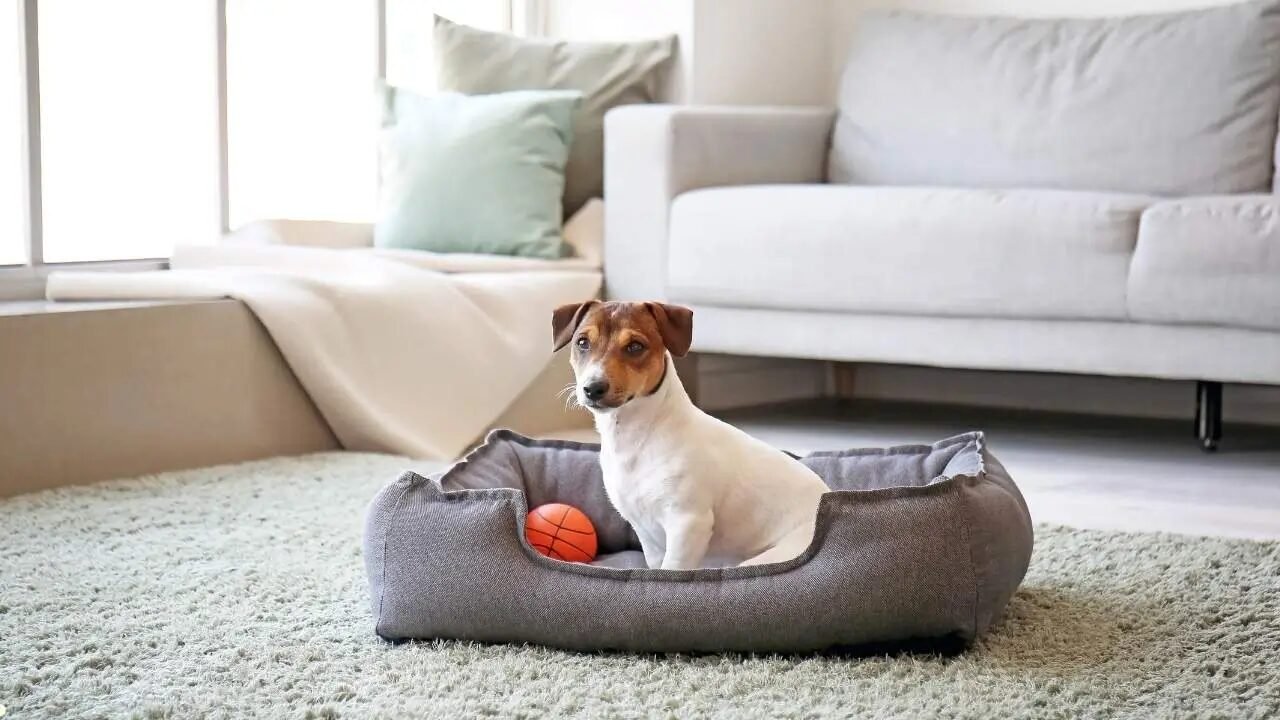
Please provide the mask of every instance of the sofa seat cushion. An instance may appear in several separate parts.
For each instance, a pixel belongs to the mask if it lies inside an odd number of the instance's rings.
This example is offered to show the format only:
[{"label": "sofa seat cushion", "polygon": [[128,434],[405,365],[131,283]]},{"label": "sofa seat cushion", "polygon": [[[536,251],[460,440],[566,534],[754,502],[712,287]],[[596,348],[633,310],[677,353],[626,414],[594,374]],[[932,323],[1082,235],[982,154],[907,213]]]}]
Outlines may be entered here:
[{"label": "sofa seat cushion", "polygon": [[668,257],[668,295],[672,300],[712,305],[800,310],[828,310],[875,313],[1038,318],[1126,319],[1125,284],[1141,211],[1153,200],[1140,196],[1054,191],[1000,191],[818,185],[786,185],[706,189],[683,194],[673,202]]},{"label": "sofa seat cushion", "polygon": [[1133,320],[1162,323],[1189,323],[1280,330],[1280,198],[1272,195],[1243,195],[1181,199],[1155,203],[1143,213],[1129,280],[1129,309]]},{"label": "sofa seat cushion", "polygon": [[839,96],[840,112],[833,139],[829,173],[833,181],[861,184],[1097,190],[1180,196],[1264,191],[1271,188],[1280,86],[1280,2],[1259,0],[1200,10],[1123,17],[1073,18],[956,17],[897,11],[867,12],[854,29]]}]

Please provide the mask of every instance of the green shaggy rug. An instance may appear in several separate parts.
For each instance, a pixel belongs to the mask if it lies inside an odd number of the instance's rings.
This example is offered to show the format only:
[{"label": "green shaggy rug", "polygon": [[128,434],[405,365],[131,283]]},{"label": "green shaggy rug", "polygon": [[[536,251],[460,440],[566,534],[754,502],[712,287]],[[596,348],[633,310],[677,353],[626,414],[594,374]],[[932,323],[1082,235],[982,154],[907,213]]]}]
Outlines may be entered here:
[{"label": "green shaggy rug", "polygon": [[192,471],[48,492],[0,501],[0,702],[11,719],[46,718],[627,717],[1263,718],[1280,716],[1280,544],[1039,528],[1032,569],[1001,624],[971,650],[959,656],[794,657],[581,655],[528,647],[498,647],[449,642],[388,645],[372,635],[358,541],[364,505],[381,484],[412,463],[399,458],[359,454],[327,454]]}]

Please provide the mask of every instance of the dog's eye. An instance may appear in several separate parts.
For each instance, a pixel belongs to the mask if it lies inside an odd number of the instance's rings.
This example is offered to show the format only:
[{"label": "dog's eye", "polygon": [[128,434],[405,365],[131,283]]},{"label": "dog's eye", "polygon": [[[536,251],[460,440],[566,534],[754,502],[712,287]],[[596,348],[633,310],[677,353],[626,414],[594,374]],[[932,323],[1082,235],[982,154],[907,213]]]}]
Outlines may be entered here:
[{"label": "dog's eye", "polygon": [[583,336],[576,339],[576,346],[581,350],[586,350],[590,348],[590,343],[587,337]]},{"label": "dog's eye", "polygon": [[637,355],[641,353],[645,350],[645,346],[638,342],[633,341],[627,345],[624,349],[625,352],[630,355]]}]

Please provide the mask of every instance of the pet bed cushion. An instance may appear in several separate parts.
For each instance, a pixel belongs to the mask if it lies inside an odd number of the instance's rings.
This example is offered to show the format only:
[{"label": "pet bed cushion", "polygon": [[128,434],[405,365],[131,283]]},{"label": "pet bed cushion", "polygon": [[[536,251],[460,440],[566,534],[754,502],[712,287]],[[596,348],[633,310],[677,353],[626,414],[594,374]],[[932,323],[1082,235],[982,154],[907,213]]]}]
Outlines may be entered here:
[{"label": "pet bed cushion", "polygon": [[[968,433],[927,445],[814,453],[801,459],[833,488],[821,499],[814,541],[799,558],[773,565],[680,571],[645,569],[635,534],[610,505],[602,486],[596,445],[559,441],[536,441],[499,429],[463,461],[431,478],[408,471],[376,495],[367,514],[364,548],[377,634],[389,640],[447,638],[492,642],[525,642],[576,650],[796,652],[826,650],[869,643],[928,640],[972,641],[995,621],[1024,575],[1032,548],[1032,530],[1025,502],[1005,470],[988,451],[982,433]],[[594,565],[565,563],[540,556],[523,539],[527,507],[562,501],[582,509],[596,525],[601,556]]]}]

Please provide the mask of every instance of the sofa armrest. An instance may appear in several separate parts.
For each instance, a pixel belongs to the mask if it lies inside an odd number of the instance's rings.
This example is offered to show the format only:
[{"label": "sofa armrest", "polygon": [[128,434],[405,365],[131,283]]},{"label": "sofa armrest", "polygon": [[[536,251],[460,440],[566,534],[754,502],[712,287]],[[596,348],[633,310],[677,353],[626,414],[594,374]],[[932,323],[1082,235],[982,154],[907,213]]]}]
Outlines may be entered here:
[{"label": "sofa armrest", "polygon": [[823,182],[834,110],[825,108],[740,107],[708,107],[661,105],[632,105],[610,111],[605,118],[605,295],[611,299],[665,299],[668,217],[672,200],[681,193],[700,188],[737,185]]}]

